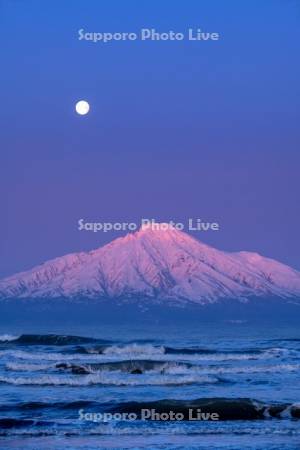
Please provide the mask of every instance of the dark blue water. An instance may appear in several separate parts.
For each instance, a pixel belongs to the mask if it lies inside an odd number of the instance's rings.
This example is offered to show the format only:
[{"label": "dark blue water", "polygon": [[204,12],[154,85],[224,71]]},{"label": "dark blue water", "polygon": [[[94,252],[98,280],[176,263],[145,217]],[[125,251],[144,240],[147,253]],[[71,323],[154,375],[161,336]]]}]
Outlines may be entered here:
[{"label": "dark blue water", "polygon": [[[137,448],[178,449],[182,448],[233,449],[300,449],[300,334],[298,328],[249,327],[246,323],[233,323],[210,325],[189,328],[181,326],[168,327],[108,326],[41,329],[35,326],[26,329],[2,327],[0,346],[0,449],[73,448],[89,449],[100,448]],[[141,420],[141,409],[153,409],[161,414],[174,411],[183,415],[183,420]],[[190,409],[217,413],[220,420],[188,420]],[[119,414],[130,414],[137,416],[134,420],[128,420]]]}]

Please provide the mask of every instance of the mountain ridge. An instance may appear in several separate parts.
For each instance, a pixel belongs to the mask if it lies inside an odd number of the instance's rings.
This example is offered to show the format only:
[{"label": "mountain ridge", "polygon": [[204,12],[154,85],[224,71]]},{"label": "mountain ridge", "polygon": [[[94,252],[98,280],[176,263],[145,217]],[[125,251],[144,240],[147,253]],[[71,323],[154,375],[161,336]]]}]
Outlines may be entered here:
[{"label": "mountain ridge", "polygon": [[118,238],[102,247],[88,252],[71,253],[48,261],[31,269],[0,280],[0,299],[53,298],[66,298],[107,299],[141,297],[150,301],[157,299],[177,302],[190,301],[199,304],[215,303],[222,299],[234,298],[243,301],[253,297],[300,298],[300,272],[272,259],[250,252],[235,252],[231,253],[218,250],[169,225],[153,229],[153,224],[125,236]]}]

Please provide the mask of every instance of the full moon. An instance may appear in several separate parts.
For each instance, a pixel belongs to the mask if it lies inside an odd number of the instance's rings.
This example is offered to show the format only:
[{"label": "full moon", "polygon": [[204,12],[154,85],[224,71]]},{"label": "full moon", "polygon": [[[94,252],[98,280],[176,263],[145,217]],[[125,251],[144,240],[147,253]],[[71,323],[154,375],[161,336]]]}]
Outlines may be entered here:
[{"label": "full moon", "polygon": [[75,107],[76,111],[79,115],[86,115],[89,111],[90,107],[88,102],[84,100],[82,100],[77,102]]}]

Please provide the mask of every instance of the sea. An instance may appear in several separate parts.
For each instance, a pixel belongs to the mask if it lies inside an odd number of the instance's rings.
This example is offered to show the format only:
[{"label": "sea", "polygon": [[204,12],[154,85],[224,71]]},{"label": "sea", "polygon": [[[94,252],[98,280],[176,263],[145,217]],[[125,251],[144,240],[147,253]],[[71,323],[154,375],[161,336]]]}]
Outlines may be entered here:
[{"label": "sea", "polygon": [[295,450],[300,448],[300,328],[295,326],[250,325],[245,321],[232,320],[227,322],[185,325],[170,324],[166,326],[154,324],[91,325],[27,326],[0,325],[0,449],[160,449]]}]

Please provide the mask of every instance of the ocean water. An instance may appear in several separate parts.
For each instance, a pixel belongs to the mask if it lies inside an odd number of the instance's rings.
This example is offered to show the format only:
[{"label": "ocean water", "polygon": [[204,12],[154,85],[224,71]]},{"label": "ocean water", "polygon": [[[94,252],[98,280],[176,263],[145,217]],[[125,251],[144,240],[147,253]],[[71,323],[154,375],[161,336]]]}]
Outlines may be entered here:
[{"label": "ocean water", "polygon": [[[81,326],[62,328],[30,326],[25,328],[2,326],[0,341],[0,448],[27,449],[94,449],[98,448],[147,449],[300,449],[300,338],[299,327],[250,326],[246,323],[234,321],[232,323],[185,326],[119,326]],[[212,416],[200,416],[201,420],[190,420],[200,412],[208,414],[216,413],[219,420],[204,420]],[[164,420],[172,412],[181,420]],[[150,410],[159,416],[144,417]]]}]

